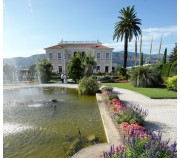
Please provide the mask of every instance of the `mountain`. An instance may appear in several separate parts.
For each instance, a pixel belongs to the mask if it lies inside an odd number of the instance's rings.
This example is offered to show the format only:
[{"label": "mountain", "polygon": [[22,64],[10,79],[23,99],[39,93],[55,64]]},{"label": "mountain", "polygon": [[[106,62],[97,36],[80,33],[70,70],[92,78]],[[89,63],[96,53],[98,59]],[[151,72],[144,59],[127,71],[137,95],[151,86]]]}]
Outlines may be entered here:
[{"label": "mountain", "polygon": [[29,57],[20,57],[8,58],[4,58],[3,61],[3,65],[6,64],[16,67],[18,69],[28,69],[29,66],[35,64],[36,61],[39,57],[39,59],[43,59],[46,58],[46,54],[35,54],[37,55],[33,55]]},{"label": "mountain", "polygon": [[[3,60],[3,64],[7,64],[16,67],[18,69],[28,69],[29,66],[35,63],[38,58],[41,59],[47,58],[45,54],[37,54],[29,57],[23,57],[5,58]],[[119,52],[113,52],[113,61],[112,61],[114,66],[123,66],[124,58],[123,50]],[[135,65],[134,58],[134,52],[128,52],[127,68],[128,67],[133,66]],[[151,63],[156,63],[158,56],[157,54],[152,54],[151,57]],[[149,62],[149,54],[143,54],[144,64]],[[160,60],[162,60],[163,56],[163,54],[160,54],[159,59]],[[137,55],[137,59],[139,59],[139,52]],[[169,57],[170,56],[167,56],[167,61]],[[138,66],[138,61],[137,64]]]},{"label": "mountain", "polygon": [[[124,55],[123,51],[118,51],[120,52],[113,52],[112,62],[114,66],[123,66],[124,60]],[[135,65],[134,56],[135,53],[133,52],[128,52],[127,63],[127,67],[130,67]],[[156,63],[158,58],[159,61],[162,61],[164,54],[160,54],[159,56],[156,54],[152,54],[151,57],[151,63]],[[149,63],[149,54],[143,54],[143,60],[144,62],[142,63],[147,64]],[[137,53],[137,65],[139,64],[138,59],[139,61],[139,53]],[[167,56],[167,61],[169,58],[169,56]]]}]

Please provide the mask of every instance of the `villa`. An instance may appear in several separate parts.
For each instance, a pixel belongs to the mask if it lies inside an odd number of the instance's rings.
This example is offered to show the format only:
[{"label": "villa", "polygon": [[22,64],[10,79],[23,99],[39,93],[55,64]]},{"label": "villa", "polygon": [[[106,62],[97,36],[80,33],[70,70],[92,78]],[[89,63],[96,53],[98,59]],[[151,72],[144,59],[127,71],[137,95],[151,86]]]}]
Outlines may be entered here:
[{"label": "villa", "polygon": [[53,70],[54,72],[58,72],[60,73],[64,71],[67,72],[68,64],[69,60],[70,62],[71,57],[76,56],[74,55],[78,52],[80,52],[83,54],[90,54],[95,57],[95,61],[97,62],[96,70],[95,68],[94,72],[104,72],[108,73],[112,71],[113,67],[112,62],[112,54],[113,48],[110,48],[106,46],[102,45],[102,43],[97,40],[98,41],[65,41],[61,40],[61,42],[56,45],[46,48],[45,49],[46,53],[46,57],[50,62],[53,66]]}]

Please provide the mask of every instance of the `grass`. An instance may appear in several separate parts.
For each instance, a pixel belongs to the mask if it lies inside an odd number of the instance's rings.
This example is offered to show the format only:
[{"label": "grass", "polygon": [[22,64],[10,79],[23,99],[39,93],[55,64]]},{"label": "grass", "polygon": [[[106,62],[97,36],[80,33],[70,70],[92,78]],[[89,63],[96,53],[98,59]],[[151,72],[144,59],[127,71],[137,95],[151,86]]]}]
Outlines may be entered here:
[{"label": "grass", "polygon": [[177,99],[177,92],[173,91],[166,90],[168,89],[166,88],[138,88],[133,86],[129,83],[102,83],[102,85],[115,87],[122,88],[134,91],[149,97],[153,99]]},{"label": "grass", "polygon": [[56,83],[60,82],[60,79],[52,79],[47,83]]}]

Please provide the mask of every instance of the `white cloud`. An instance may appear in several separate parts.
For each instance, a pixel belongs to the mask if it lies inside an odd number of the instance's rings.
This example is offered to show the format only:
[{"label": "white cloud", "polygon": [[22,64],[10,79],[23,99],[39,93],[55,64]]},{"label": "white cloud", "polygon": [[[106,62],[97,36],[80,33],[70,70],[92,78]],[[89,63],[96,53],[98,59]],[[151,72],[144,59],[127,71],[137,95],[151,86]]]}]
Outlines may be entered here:
[{"label": "white cloud", "polygon": [[152,33],[159,32],[160,33],[171,32],[175,32],[176,33],[177,31],[177,27],[175,26],[171,26],[167,27],[155,28],[152,28],[142,29],[143,32]]}]

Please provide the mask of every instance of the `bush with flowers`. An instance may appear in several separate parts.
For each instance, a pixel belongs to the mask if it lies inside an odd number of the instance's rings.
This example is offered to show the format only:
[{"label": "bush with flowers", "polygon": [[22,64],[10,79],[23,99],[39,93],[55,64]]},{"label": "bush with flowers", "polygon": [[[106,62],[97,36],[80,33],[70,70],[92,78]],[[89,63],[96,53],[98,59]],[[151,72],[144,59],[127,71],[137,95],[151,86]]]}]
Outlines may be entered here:
[{"label": "bush with flowers", "polygon": [[110,99],[108,103],[110,103],[108,104],[112,106],[113,110],[117,111],[118,112],[122,112],[122,111],[127,109],[127,107],[119,100],[121,99],[113,98],[111,101]]},{"label": "bush with flowers", "polygon": [[148,134],[146,138],[143,138],[138,136],[134,134],[130,137],[128,137],[128,140],[126,144],[115,147],[112,145],[109,152],[103,152],[103,155],[99,156],[99,158],[177,158],[177,144],[175,141],[173,144],[169,145],[169,141],[163,141],[161,140],[162,136],[162,134],[160,131],[157,135],[153,132],[152,132]]},{"label": "bush with flowers", "polygon": [[137,105],[127,105],[123,104],[121,100],[119,98],[115,97],[106,97],[113,94],[114,94],[112,90],[110,91],[104,90],[103,94],[107,103],[118,113],[115,113],[113,118],[120,124],[120,129],[127,133],[128,137],[128,141],[124,144],[120,145],[115,148],[113,144],[109,152],[103,152],[103,154],[98,158],[138,158],[136,157],[143,158],[176,158],[177,156],[177,144],[175,141],[173,144],[169,145],[169,141],[164,142],[161,140],[162,136],[162,133],[160,132],[157,134],[154,133],[153,130],[149,130],[142,126],[145,118],[148,114],[149,113],[145,110],[144,110]]}]

